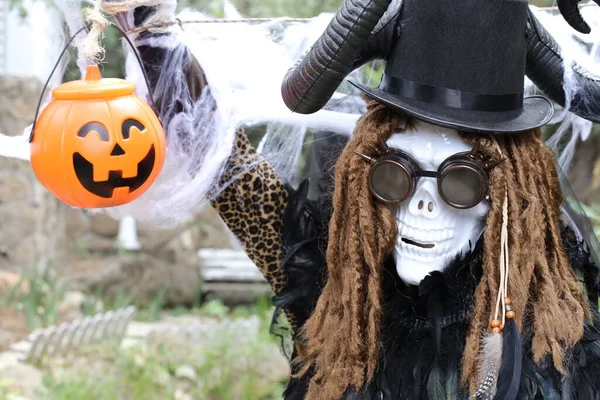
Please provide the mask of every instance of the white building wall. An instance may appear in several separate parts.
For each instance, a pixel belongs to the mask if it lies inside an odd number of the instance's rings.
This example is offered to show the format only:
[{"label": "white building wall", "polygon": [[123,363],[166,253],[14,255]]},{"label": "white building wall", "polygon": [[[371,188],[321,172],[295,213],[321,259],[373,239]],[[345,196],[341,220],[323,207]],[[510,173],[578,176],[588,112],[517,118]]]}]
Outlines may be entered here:
[{"label": "white building wall", "polygon": [[44,82],[47,78],[60,53],[62,44],[61,31],[61,20],[57,11],[51,8],[43,1],[24,0],[24,4],[27,11],[27,17],[21,18],[17,10],[8,11],[7,4],[10,0],[0,0],[0,17],[0,44],[4,51],[0,51],[0,67],[0,74],[26,77],[33,76]]}]

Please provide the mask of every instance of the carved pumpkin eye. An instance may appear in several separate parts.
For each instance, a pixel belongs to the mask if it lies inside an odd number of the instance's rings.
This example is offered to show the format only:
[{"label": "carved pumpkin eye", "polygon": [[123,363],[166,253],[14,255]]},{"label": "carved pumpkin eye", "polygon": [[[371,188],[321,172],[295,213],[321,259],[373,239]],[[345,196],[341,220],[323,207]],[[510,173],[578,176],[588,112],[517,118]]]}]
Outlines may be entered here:
[{"label": "carved pumpkin eye", "polygon": [[135,127],[142,132],[145,130],[145,126],[140,122],[134,119],[129,119],[125,120],[122,125],[122,138],[125,140],[129,139],[130,135],[130,128]]},{"label": "carved pumpkin eye", "polygon": [[66,83],[53,90],[53,98],[41,114],[36,124],[36,134],[31,143],[31,162],[37,177],[46,188],[64,202],[73,206],[87,208],[107,207],[125,204],[140,196],[155,180],[164,165],[166,145],[161,125],[155,114],[143,100],[134,94],[135,85],[121,79],[101,79],[96,65],[87,69],[86,80]]},{"label": "carved pumpkin eye", "polygon": [[77,135],[80,137],[84,138],[91,132],[96,132],[99,136],[102,141],[107,142],[109,141],[109,136],[108,132],[106,128],[103,124],[96,122],[89,122],[80,129]]}]

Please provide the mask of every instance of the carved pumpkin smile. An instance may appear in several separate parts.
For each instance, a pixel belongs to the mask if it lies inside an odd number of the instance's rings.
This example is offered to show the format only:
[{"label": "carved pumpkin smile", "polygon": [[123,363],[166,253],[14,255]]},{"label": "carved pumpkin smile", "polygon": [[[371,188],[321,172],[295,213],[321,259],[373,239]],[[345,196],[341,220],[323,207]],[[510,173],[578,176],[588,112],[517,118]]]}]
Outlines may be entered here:
[{"label": "carved pumpkin smile", "polygon": [[[107,180],[99,182],[94,181],[94,165],[79,153],[77,152],[73,154],[73,163],[76,175],[82,186],[91,193],[103,198],[111,198],[115,188],[124,187],[129,187],[129,193],[139,189],[148,179],[153,171],[156,153],[154,145],[153,144],[147,154],[138,164],[138,174],[133,177],[123,178],[123,170],[109,171]],[[126,153],[115,155],[113,153],[124,151],[117,143],[110,155],[119,156]]]}]

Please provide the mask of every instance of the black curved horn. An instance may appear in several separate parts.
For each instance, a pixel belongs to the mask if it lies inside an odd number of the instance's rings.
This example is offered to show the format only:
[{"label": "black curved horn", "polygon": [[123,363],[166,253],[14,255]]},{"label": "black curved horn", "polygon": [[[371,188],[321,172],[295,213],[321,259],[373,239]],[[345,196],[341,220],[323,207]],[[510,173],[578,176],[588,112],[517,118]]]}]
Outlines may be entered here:
[{"label": "black curved horn", "polygon": [[390,5],[391,0],[344,0],[342,7],[335,15],[323,34],[315,43],[303,59],[285,75],[282,85],[282,92],[283,100],[290,110],[305,114],[309,114],[317,111],[323,107],[331,97],[341,82],[353,69],[357,67],[356,62],[362,52],[378,23]]},{"label": "black curved horn", "polygon": [[[547,95],[558,104],[565,106],[566,96],[563,85],[564,79],[564,59],[561,53],[561,48],[551,35],[545,29],[533,14],[530,9],[527,30],[527,55],[526,72],[528,77]],[[572,94],[569,106],[570,111],[583,118],[596,123],[600,122],[600,77],[591,73],[573,61],[572,68],[572,77],[575,81],[576,91]]]}]

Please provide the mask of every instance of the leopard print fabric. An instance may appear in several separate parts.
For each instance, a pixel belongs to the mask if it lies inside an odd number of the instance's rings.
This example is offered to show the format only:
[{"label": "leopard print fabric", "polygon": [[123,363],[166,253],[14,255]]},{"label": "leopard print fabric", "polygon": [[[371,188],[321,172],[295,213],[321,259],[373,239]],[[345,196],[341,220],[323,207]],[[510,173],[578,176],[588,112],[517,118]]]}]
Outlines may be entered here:
[{"label": "leopard print fabric", "polygon": [[[265,277],[274,293],[278,294],[286,285],[286,277],[280,265],[283,258],[282,245],[283,216],[287,205],[288,193],[283,183],[269,163],[259,155],[249,141],[242,129],[236,133],[236,140],[226,168],[220,183],[227,186],[211,203],[227,226],[241,242],[244,250]],[[292,332],[296,332],[299,326],[296,316],[284,309],[284,311]]]},{"label": "leopard print fabric", "polygon": [[243,131],[239,130],[236,136],[236,141],[224,175],[221,179],[221,185],[226,185],[225,189],[213,200],[212,204],[228,227],[242,243],[244,250],[261,271],[276,294],[284,288],[285,278],[280,266],[283,257],[281,244],[283,215],[286,207],[288,194],[284,184],[270,165],[256,152]]}]

